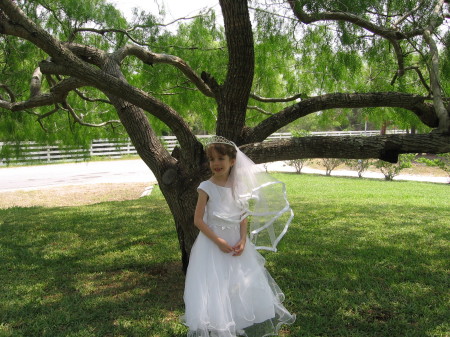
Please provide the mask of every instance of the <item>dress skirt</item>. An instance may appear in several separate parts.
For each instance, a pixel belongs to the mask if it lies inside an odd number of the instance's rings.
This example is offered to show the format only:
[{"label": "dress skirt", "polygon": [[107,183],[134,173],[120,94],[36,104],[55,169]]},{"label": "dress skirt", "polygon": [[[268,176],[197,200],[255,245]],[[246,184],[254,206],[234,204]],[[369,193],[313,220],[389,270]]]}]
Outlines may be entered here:
[{"label": "dress skirt", "polygon": [[[189,327],[188,337],[229,337],[240,336],[257,337],[277,335],[279,329],[282,324],[292,324],[295,320],[295,315],[290,314],[282,304],[285,296],[265,268],[265,259],[257,251],[254,246],[248,239],[244,250],[241,256],[235,256],[222,252],[215,243],[200,232],[198,237],[192,248],[186,278],[184,298],[186,308],[185,315],[182,319],[185,325]],[[222,223],[217,222],[209,227],[233,247],[240,239],[239,224]]]}]

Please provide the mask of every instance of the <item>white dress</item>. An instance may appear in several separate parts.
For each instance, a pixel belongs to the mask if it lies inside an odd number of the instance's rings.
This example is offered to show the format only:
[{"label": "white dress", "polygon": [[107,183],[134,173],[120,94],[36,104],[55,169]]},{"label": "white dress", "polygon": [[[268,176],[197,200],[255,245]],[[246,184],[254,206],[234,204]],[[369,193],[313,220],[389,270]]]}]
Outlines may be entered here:
[{"label": "white dress", "polygon": [[[188,337],[227,337],[238,336],[259,337],[276,335],[280,326],[286,323],[292,324],[295,320],[295,315],[290,314],[282,304],[284,296],[280,289],[264,267],[265,260],[256,250],[254,246],[248,239],[244,250],[241,256],[235,256],[222,252],[214,242],[200,232],[192,248],[186,277],[184,297],[185,307],[184,324],[189,327]],[[219,186],[208,180],[201,183],[198,188],[206,192],[209,198],[205,210],[204,221],[218,236],[224,239],[233,247],[240,239],[240,233],[239,214],[243,212],[232,197],[230,188]],[[233,219],[228,218],[234,214]]]}]

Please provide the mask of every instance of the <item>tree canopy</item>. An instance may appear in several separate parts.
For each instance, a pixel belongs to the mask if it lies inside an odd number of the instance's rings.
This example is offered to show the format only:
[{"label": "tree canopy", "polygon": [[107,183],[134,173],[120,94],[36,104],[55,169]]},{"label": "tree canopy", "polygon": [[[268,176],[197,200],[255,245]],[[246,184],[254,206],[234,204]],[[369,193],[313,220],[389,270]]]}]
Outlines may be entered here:
[{"label": "tree canopy", "polygon": [[[257,162],[303,158],[378,158],[395,163],[401,153],[444,153],[450,151],[449,118],[450,61],[448,20],[449,16],[449,0],[432,0],[322,1],[294,0],[275,3],[261,0],[219,0],[221,14],[210,10],[191,18],[178,19],[176,29],[167,30],[158,13],[135,12],[133,19],[128,21],[110,4],[103,0],[32,0],[0,0],[0,139],[5,140],[64,140],[81,143],[98,136],[129,136],[141,157],[154,173],[173,213],[185,262],[196,234],[192,224],[196,185],[209,174],[202,145],[194,135],[200,131],[214,132],[232,140]],[[419,130],[420,134],[367,137],[303,137],[282,141],[263,142],[273,132],[311,125],[313,120],[337,124],[350,118],[374,123],[380,126],[389,124]],[[181,145],[172,153],[168,153],[157,136],[163,132],[175,135]],[[223,21],[216,21],[218,13]]]}]

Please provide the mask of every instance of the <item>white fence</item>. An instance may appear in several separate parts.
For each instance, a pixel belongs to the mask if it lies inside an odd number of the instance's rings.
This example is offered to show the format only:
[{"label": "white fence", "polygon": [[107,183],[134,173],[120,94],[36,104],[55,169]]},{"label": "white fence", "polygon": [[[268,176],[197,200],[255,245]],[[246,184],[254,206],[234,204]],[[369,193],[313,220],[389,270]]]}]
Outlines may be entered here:
[{"label": "white fence", "polygon": [[[93,140],[89,148],[76,148],[68,146],[48,145],[44,145],[33,142],[20,142],[20,152],[15,155],[13,153],[8,155],[7,158],[0,158],[0,166],[4,166],[10,163],[16,164],[37,163],[48,163],[62,161],[81,161],[91,159],[96,157],[119,158],[128,155],[137,155],[137,151],[129,139],[117,139],[113,140],[103,139]],[[313,132],[309,134],[312,136],[370,136],[379,135],[381,131],[329,131],[327,132]],[[160,138],[170,153],[178,143],[176,136],[164,136]],[[287,139],[292,137],[292,133],[275,133],[267,139]],[[406,133],[402,130],[395,130],[393,131],[388,131],[388,133]],[[0,154],[4,145],[8,145],[7,143],[0,142]],[[197,138],[205,138],[210,137],[207,135],[201,135]]]}]

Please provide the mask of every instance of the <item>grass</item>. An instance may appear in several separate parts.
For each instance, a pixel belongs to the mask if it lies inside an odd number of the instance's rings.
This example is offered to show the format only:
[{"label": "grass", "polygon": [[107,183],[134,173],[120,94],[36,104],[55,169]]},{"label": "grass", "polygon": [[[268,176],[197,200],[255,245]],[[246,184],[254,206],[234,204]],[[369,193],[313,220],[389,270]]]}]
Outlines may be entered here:
[{"label": "grass", "polygon": [[[278,253],[264,253],[269,271],[285,293],[287,308],[298,315],[296,323],[283,329],[281,336],[390,336],[433,336],[450,337],[450,308],[449,189],[448,185],[413,182],[388,182],[375,180],[288,174],[275,174],[287,183],[289,195],[296,217],[288,233],[280,244]],[[137,200],[113,201],[74,207],[16,207],[0,210],[0,336],[186,336],[186,329],[177,319],[183,312],[183,296],[184,277],[180,271],[177,239],[170,213],[160,192],[156,189],[151,196]]]}]

